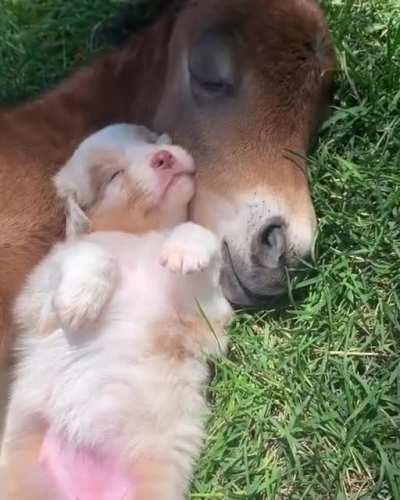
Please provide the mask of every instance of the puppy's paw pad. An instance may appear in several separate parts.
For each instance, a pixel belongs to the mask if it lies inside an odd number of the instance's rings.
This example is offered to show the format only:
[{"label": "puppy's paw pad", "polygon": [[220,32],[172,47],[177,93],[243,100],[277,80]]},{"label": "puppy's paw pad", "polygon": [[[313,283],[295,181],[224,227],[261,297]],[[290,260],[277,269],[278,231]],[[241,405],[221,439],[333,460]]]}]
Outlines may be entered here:
[{"label": "puppy's paw pad", "polygon": [[163,249],[160,260],[161,264],[172,272],[186,274],[201,272],[209,266],[210,262],[210,256],[208,252],[203,250],[201,247],[187,246],[183,244],[167,244]]}]

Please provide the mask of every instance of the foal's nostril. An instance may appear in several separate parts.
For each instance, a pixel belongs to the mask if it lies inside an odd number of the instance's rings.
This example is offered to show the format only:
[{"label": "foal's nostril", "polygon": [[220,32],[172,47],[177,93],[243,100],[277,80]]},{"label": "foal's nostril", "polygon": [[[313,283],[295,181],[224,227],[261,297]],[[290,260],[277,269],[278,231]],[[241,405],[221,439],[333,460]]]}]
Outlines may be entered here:
[{"label": "foal's nostril", "polygon": [[253,243],[253,257],[259,265],[273,269],[282,268],[285,262],[286,248],[286,232],[283,222],[279,219],[274,219],[269,221],[265,224],[254,238]]},{"label": "foal's nostril", "polygon": [[278,251],[284,252],[285,246],[285,241],[284,232],[282,226],[277,224],[271,224],[262,231],[261,236],[261,244],[265,245],[271,249],[274,249]]},{"label": "foal's nostril", "polygon": [[166,170],[170,169],[174,166],[175,160],[173,155],[169,152],[165,150],[161,150],[154,155],[151,162],[152,167],[156,169]]}]

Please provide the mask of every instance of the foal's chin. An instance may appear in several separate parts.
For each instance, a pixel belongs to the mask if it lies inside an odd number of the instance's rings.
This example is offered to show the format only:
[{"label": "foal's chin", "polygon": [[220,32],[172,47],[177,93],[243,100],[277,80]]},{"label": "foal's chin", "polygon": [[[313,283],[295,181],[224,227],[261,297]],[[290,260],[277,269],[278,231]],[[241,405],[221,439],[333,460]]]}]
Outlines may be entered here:
[{"label": "foal's chin", "polygon": [[221,282],[226,298],[233,304],[239,306],[262,307],[275,303],[287,290],[288,272],[297,266],[299,260],[307,257],[312,249],[317,225],[313,207],[308,195],[301,204],[296,197],[288,204],[289,197],[282,191],[269,190],[256,185],[253,189],[248,189],[241,193],[227,190],[222,194],[215,191],[199,190],[191,207],[191,217],[197,222],[213,230],[218,235],[222,245],[223,264],[221,276]]}]

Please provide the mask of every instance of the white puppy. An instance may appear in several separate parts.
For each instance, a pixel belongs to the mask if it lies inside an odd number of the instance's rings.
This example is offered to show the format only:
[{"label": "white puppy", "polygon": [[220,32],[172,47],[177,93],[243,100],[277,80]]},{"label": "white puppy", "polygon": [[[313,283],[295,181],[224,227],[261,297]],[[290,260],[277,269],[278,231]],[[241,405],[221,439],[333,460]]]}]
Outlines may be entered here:
[{"label": "white puppy", "polygon": [[206,355],[223,353],[226,348],[224,328],[233,313],[219,286],[220,246],[213,234],[201,227],[186,221],[188,205],[194,193],[194,161],[182,148],[170,145],[164,136],[158,139],[144,128],[126,125],[114,125],[88,138],[56,177],[55,184],[67,207],[67,241],[57,245],[31,275],[15,306],[16,318],[21,328],[20,357],[8,415],[1,457],[3,468],[5,499],[92,500],[182,500],[191,478],[193,464],[201,448],[207,406],[203,391],[208,375]]}]

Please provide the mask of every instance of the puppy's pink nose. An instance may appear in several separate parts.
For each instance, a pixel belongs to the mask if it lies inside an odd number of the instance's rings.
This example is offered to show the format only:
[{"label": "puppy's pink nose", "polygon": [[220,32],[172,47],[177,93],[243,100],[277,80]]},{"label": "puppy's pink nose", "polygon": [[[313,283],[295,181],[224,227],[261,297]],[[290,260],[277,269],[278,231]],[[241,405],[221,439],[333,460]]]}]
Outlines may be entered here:
[{"label": "puppy's pink nose", "polygon": [[174,156],[169,152],[165,150],[162,150],[158,152],[152,157],[151,164],[152,168],[162,170],[171,170],[176,164],[176,160]]}]

